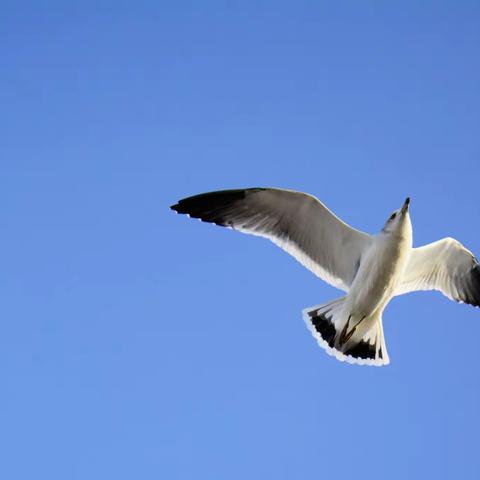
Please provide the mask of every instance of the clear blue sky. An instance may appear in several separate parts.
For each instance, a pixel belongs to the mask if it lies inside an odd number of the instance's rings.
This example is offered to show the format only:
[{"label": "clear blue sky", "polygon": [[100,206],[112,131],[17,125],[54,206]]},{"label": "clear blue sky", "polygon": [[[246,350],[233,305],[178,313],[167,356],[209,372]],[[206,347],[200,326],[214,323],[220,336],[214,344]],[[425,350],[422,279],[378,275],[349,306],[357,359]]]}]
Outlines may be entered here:
[{"label": "clear blue sky", "polygon": [[480,172],[480,3],[472,1],[432,2],[315,1],[201,2],[2,2],[0,25],[0,223],[1,227],[0,324],[0,477],[4,479],[170,479],[240,480],[289,479],[480,479],[479,439],[480,421],[480,310],[448,301],[438,293],[417,293],[394,299],[383,316],[391,365],[383,369],[358,367],[338,363],[317,346],[301,319],[301,309],[341,295],[270,243],[175,215],[167,207],[184,196],[216,189],[255,186],[285,187],[313,193],[353,226],[376,234],[389,214],[410,195],[415,246],[453,235],[480,256],[478,179]]}]

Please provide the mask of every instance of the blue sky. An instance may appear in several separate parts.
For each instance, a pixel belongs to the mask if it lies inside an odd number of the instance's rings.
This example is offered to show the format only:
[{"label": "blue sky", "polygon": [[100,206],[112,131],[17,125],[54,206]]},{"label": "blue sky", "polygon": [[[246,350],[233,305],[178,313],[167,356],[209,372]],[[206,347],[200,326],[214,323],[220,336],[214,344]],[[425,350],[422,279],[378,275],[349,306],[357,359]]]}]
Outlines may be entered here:
[{"label": "blue sky", "polygon": [[300,310],[340,295],[270,243],[175,215],[167,207],[184,196],[217,189],[256,186],[285,187],[314,193],[347,222],[367,232],[377,233],[390,213],[410,195],[415,246],[452,235],[480,256],[478,184],[480,169],[480,58],[478,54],[480,10],[479,2],[278,2],[39,2],[2,2],[0,25],[0,132],[1,312],[0,333],[0,477],[10,479],[262,479],[479,478],[478,433],[480,426],[480,311],[448,300],[435,292],[421,292],[393,299],[383,316],[391,365],[382,369],[349,366],[335,361],[319,348],[303,324]]}]

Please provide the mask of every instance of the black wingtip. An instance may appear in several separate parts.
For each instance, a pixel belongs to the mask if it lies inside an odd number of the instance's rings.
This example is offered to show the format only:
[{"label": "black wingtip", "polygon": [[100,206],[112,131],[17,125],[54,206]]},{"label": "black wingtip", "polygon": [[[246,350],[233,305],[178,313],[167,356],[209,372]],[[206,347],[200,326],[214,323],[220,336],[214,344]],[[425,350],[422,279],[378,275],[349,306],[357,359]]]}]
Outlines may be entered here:
[{"label": "black wingtip", "polygon": [[171,206],[170,208],[180,214],[186,214],[192,218],[196,218],[209,223],[213,223],[220,226],[226,226],[233,227],[236,220],[243,215],[248,217],[251,212],[247,212],[248,208],[243,202],[249,194],[255,194],[266,189],[257,187],[255,188],[226,190],[210,192],[196,195],[179,200],[177,204]]},{"label": "black wingtip", "polygon": [[189,214],[193,213],[192,210],[192,205],[189,201],[189,200],[194,197],[190,197],[185,199],[180,200],[175,204],[170,206],[169,208],[177,213],[182,214]]},{"label": "black wingtip", "polygon": [[475,307],[480,307],[480,264],[476,263],[473,267],[470,272],[470,284],[468,290],[468,294],[465,302]]},{"label": "black wingtip", "polygon": [[227,190],[211,192],[196,195],[179,200],[177,204],[171,206],[170,208],[180,214],[187,214],[193,218],[198,218],[204,221],[221,225],[226,225],[228,215],[226,212],[244,199],[247,192],[255,189],[238,189],[236,190]]}]

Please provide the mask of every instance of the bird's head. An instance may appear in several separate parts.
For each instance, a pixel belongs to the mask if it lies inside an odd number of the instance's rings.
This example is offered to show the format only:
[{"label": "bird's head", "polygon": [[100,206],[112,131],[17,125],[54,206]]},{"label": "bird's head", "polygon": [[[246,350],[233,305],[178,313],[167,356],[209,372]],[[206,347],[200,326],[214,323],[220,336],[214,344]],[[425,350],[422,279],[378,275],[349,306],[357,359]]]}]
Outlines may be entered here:
[{"label": "bird's head", "polygon": [[393,234],[408,238],[411,238],[412,232],[412,228],[409,213],[409,209],[410,199],[411,198],[407,197],[402,207],[391,214],[387,220],[382,230],[382,232],[389,234]]}]

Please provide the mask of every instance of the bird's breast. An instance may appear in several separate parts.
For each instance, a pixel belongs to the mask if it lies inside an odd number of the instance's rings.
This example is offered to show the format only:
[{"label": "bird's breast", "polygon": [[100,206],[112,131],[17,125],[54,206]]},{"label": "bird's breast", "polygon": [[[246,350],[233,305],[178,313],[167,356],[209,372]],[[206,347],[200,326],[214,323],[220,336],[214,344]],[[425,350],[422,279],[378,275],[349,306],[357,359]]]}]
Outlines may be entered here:
[{"label": "bird's breast", "polygon": [[408,247],[400,240],[379,238],[364,255],[361,260],[359,269],[350,289],[348,297],[349,308],[353,311],[359,312],[364,315],[369,315],[375,311],[381,304],[385,305],[392,296],[398,281],[403,273],[407,259]]}]

